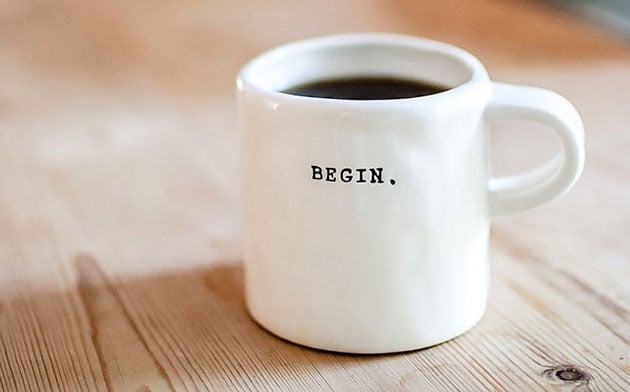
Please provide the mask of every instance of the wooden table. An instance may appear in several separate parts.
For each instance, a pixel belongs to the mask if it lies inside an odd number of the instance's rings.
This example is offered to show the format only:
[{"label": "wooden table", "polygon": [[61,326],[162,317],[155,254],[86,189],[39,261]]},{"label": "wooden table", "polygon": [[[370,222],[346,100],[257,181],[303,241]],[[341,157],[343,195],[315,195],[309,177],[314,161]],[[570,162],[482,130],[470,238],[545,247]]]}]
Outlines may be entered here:
[{"label": "wooden table", "polygon": [[[579,20],[527,1],[350,1],[238,2],[218,1],[98,2],[9,1],[0,8],[0,359],[0,390],[7,391],[318,390],[353,391],[630,390],[630,158],[630,48]],[[494,79],[550,87],[569,97],[581,111],[587,129],[588,165],[577,187],[566,197],[536,210],[495,222],[491,240],[492,288],[488,313],[474,330],[445,344],[412,353],[378,356],[341,355],[302,348],[279,339],[259,328],[246,314],[243,301],[237,172],[237,132],[232,89],[234,74],[247,59],[282,42],[329,33],[366,30],[400,32],[444,40],[469,49],[485,63]],[[523,124],[498,124],[493,131],[493,163],[497,173],[522,171],[554,153],[547,130]]]}]

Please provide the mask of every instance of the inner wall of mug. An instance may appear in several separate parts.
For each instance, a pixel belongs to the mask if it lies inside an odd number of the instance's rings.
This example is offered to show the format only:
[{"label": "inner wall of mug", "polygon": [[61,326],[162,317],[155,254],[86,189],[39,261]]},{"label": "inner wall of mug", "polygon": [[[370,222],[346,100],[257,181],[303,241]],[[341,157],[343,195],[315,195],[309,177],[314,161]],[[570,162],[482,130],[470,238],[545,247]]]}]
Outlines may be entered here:
[{"label": "inner wall of mug", "polygon": [[[475,74],[474,66],[459,55],[451,53],[459,49],[419,39],[416,44],[399,44],[387,41],[335,42],[331,40],[329,44],[317,45],[316,41],[309,44],[294,44],[282,47],[258,58],[250,65],[243,76],[259,88],[281,92],[295,86],[320,80],[350,77],[373,76],[384,76],[422,81],[452,89],[471,80]],[[473,57],[465,52],[461,51],[465,55]]]}]

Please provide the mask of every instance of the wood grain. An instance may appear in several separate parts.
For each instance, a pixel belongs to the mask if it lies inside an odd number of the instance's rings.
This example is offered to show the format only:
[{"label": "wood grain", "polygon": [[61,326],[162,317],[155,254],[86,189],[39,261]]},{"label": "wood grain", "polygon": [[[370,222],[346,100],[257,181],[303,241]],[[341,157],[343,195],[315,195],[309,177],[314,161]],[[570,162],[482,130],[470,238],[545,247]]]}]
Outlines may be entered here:
[{"label": "wood grain", "polygon": [[[8,1],[0,9],[0,338],[0,391],[485,391],[630,391],[630,242],[630,169],[629,150],[630,48],[581,21],[529,1],[409,1],[289,2],[165,1],[58,2]],[[587,169],[575,189],[563,199],[527,213],[495,222],[491,238],[492,289],[488,312],[477,327],[461,337],[429,349],[396,355],[352,356],[305,349],[272,336],[250,319],[244,308],[238,200],[237,130],[232,92],[234,75],[242,64],[257,53],[284,42],[323,34],[361,30],[402,32],[448,41],[469,49],[481,58],[495,79],[550,87],[569,97],[582,113],[587,131]],[[554,152],[547,130],[521,124],[496,124],[492,131],[493,171],[503,173],[525,170]]]}]

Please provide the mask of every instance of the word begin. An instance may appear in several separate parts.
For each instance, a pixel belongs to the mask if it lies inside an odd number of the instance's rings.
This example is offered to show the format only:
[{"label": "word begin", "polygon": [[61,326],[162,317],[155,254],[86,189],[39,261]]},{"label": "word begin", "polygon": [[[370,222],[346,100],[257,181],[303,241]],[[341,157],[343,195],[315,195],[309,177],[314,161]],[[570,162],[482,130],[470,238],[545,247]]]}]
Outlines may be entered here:
[{"label": "word begin", "polygon": [[[318,165],[311,165],[311,179],[313,180],[330,182],[357,183],[381,184],[385,183],[383,179],[383,167],[361,168],[347,168],[349,167],[339,168],[326,166],[325,168]],[[390,179],[389,182],[392,186],[396,183],[394,179]]]}]

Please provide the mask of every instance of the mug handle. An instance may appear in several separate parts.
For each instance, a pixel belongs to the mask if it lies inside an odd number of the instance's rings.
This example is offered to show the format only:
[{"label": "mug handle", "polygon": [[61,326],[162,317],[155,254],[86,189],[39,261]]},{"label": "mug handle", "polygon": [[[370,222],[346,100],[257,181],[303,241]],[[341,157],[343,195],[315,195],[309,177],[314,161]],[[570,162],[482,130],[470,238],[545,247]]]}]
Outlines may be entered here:
[{"label": "mug handle", "polygon": [[492,82],[492,94],[485,112],[485,118],[489,121],[513,120],[537,122],[551,127],[561,143],[562,152],[541,166],[528,172],[516,175],[501,177],[491,177],[488,184],[488,193],[489,211],[492,218],[511,214],[529,209],[561,196],[571,188],[577,180],[583,169],[585,156],[583,124],[574,106],[562,96],[549,90],[533,87]]}]

